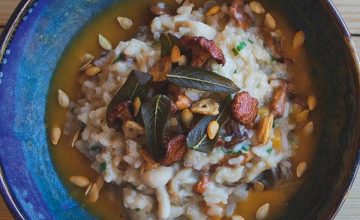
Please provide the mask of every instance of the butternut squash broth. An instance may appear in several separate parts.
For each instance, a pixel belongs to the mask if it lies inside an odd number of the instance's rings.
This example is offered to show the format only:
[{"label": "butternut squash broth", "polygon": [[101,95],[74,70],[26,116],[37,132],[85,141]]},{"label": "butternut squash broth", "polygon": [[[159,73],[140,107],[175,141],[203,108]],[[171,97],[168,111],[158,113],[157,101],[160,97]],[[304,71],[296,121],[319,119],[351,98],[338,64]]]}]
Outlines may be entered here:
[{"label": "butternut squash broth", "polygon": [[[113,180],[102,187],[101,178],[102,166],[107,162],[94,162],[79,151],[79,144],[72,146],[76,129],[68,129],[74,119],[68,116],[78,105],[77,100],[84,96],[81,85],[87,78],[83,77],[84,73],[78,70],[83,66],[82,59],[86,53],[94,55],[95,60],[102,56],[105,60],[109,55],[104,53],[104,48],[99,43],[99,34],[106,37],[115,49],[120,41],[130,41],[139,31],[139,26],[149,26],[155,16],[149,11],[149,6],[159,2],[155,0],[143,1],[139,0],[131,0],[115,4],[91,20],[73,40],[67,48],[58,64],[49,93],[49,97],[47,107],[46,126],[49,133],[51,154],[58,174],[68,189],[70,194],[89,211],[101,219],[128,219],[128,212],[123,209],[123,189],[124,185],[116,184],[117,180]],[[275,167],[263,172],[249,182],[241,181],[230,182],[222,181],[225,187],[233,189],[238,185],[243,184],[248,195],[236,201],[236,210],[227,216],[229,203],[220,202],[213,206],[201,201],[199,210],[209,219],[233,219],[255,219],[275,219],[283,210],[292,196],[308,177],[306,171],[310,166],[315,151],[316,135],[318,131],[316,112],[316,95],[309,75],[311,63],[304,46],[294,47],[296,35],[304,34],[291,28],[286,20],[279,11],[272,7],[271,1],[259,1],[245,6],[244,13],[253,10],[251,17],[257,25],[263,27],[269,14],[276,22],[276,27],[270,33],[281,33],[281,57],[271,56],[272,62],[279,63],[285,66],[288,75],[286,81],[288,91],[287,98],[291,111],[287,117],[296,124],[294,128],[288,136],[288,140],[292,155],[286,159],[290,175],[285,178],[278,174],[280,169]],[[261,125],[265,123],[269,113],[267,99],[273,99],[271,90],[270,98],[265,98],[263,102],[249,91],[250,95],[258,99],[258,117],[253,128],[261,133]],[[281,152],[283,147],[282,130],[279,119],[275,119],[271,136],[272,147],[270,151]],[[90,185],[97,182],[97,187],[101,188],[98,198],[89,198],[93,192],[86,180],[80,188],[73,177],[85,177],[90,181]],[[213,40],[226,56],[247,56],[241,48],[235,48],[227,54],[219,41]],[[118,16],[130,18],[133,23],[132,27],[126,30],[120,26],[117,20]],[[154,217],[159,212],[155,193],[149,190],[153,207],[150,212]],[[71,102],[66,108],[59,105],[59,89],[64,92],[63,96],[68,96]],[[227,9],[217,9],[212,6],[202,13],[215,10],[211,13],[229,13],[231,0]],[[171,8],[175,9],[180,6],[172,0],[162,0]],[[192,0],[195,4],[194,11],[203,6],[206,1],[198,0]],[[212,60],[212,68],[206,67],[215,72],[220,64]],[[257,38],[246,42],[247,48],[258,42]],[[209,165],[201,168],[198,175],[213,168]],[[260,208],[267,209],[263,204],[269,204],[270,208],[262,214]],[[54,135],[54,128],[60,128],[62,134]],[[263,12],[257,7],[257,3],[267,11]],[[219,161],[215,166],[219,166],[224,162]],[[263,47],[268,48],[265,39]],[[244,47],[245,43],[241,42],[239,47]],[[282,77],[275,76],[273,80],[277,80]],[[210,13],[204,16],[217,16]],[[122,160],[118,166],[124,166]],[[100,169],[93,168],[100,164]],[[159,40],[155,40],[158,48]],[[194,120],[200,120],[195,115]],[[104,175],[105,183],[108,177]],[[139,211],[139,207],[132,210]],[[268,88],[277,88],[272,85]],[[229,201],[232,196],[229,192]],[[257,136],[255,131],[253,139]],[[223,209],[217,213],[218,208]],[[247,37],[252,38],[250,33]],[[204,194],[206,200],[205,192],[199,192]],[[246,178],[244,173],[242,178]]]}]

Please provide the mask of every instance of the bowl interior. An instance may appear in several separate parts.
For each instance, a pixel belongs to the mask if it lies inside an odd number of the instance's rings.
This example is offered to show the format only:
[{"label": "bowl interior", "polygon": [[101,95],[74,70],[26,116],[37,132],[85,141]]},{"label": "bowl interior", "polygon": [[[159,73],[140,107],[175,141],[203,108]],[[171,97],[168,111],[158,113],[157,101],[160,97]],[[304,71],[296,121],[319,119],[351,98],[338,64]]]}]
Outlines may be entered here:
[{"label": "bowl interior", "polygon": [[[8,203],[11,196],[20,212],[13,211],[17,217],[29,219],[90,219],[95,218],[70,197],[57,175],[51,162],[48,148],[45,124],[45,115],[47,96],[53,73],[61,55],[71,40],[92,17],[107,7],[111,7],[117,0],[74,1],[70,0],[23,1],[18,9],[19,17],[13,17],[12,22],[2,36],[3,42],[2,49],[4,53],[0,65],[0,112],[0,143],[1,149],[0,153],[1,173],[5,181],[1,182],[3,194],[7,195]],[[311,0],[274,0],[273,2],[283,11],[296,29],[305,31],[307,37],[306,46],[314,62],[312,77],[318,86],[319,110],[321,128],[317,131],[319,136],[318,151],[314,161],[309,179],[289,203],[281,219],[329,219],[335,214],[355,174],[359,157],[359,126],[360,120],[357,114],[359,106],[359,65],[348,33],[330,3],[325,0],[315,2]]]}]

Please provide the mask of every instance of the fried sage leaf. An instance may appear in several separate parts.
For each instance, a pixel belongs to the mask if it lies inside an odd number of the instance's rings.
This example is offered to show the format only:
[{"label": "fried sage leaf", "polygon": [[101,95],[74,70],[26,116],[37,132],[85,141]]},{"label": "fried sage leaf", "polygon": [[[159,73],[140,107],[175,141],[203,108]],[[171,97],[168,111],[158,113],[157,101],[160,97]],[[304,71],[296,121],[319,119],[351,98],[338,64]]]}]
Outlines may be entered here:
[{"label": "fried sage leaf", "polygon": [[167,34],[163,33],[160,36],[161,52],[161,57],[163,57],[171,54],[171,48],[172,50],[171,42]]},{"label": "fried sage leaf", "polygon": [[167,34],[163,33],[160,35],[161,53],[161,57],[163,57],[171,54],[172,47],[176,45],[180,49],[181,53],[184,53],[184,49],[182,44],[180,43],[180,39],[173,35],[169,33]]},{"label": "fried sage leaf", "polygon": [[197,124],[190,132],[187,137],[187,147],[193,150],[200,151],[200,152],[209,153],[213,149],[216,144],[219,134],[216,135],[214,139],[210,140],[208,137],[207,132],[207,128],[210,122],[215,120],[219,123],[220,127],[219,131],[223,127],[230,118],[231,114],[230,107],[231,102],[231,98],[229,96],[223,104],[219,115],[215,116],[207,116],[200,120]]},{"label": "fried sage leaf", "polygon": [[159,161],[165,157],[166,151],[164,140],[164,129],[170,115],[171,108],[171,104],[170,100],[167,96],[161,95],[157,95],[151,100],[147,102],[143,105],[141,109],[141,113],[143,118],[146,132],[146,149],[155,160]]},{"label": "fried sage leaf", "polygon": [[217,92],[215,93],[234,94],[240,90],[232,81],[226,78],[215,73],[202,68],[186,66],[180,66],[167,75],[168,79],[170,82],[179,86],[191,88],[204,91]]},{"label": "fried sage leaf", "polygon": [[116,110],[117,112],[119,106],[130,101],[132,101],[137,97],[143,98],[146,94],[147,88],[147,83],[152,80],[150,79],[152,78],[150,74],[137,71],[133,70],[130,74],[128,78],[124,84],[117,92],[112,99],[110,103],[107,108],[106,117],[107,125],[111,128],[112,128],[116,125],[115,121],[117,116],[116,115]]}]

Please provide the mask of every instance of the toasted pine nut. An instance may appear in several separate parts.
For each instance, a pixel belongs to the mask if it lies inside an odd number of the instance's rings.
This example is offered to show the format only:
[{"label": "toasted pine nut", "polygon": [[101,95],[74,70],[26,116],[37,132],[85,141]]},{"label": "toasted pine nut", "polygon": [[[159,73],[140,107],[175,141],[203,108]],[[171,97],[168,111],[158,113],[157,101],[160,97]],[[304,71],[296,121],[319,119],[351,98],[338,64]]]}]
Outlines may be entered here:
[{"label": "toasted pine nut", "polygon": [[63,90],[59,89],[58,89],[57,93],[58,97],[58,102],[60,106],[64,108],[68,108],[70,103],[70,100],[68,96]]},{"label": "toasted pine nut", "polygon": [[85,70],[85,73],[86,75],[92,77],[90,76],[94,76],[102,71],[101,70],[99,67],[93,66],[91,66]]},{"label": "toasted pine nut", "polygon": [[187,57],[185,55],[181,55],[179,62],[179,65],[182,66],[187,64]]},{"label": "toasted pine nut", "polygon": [[172,47],[171,56],[171,62],[174,63],[178,63],[180,61],[181,57],[181,53],[179,48],[176,45]]},{"label": "toasted pine nut", "polygon": [[305,41],[305,33],[302,31],[300,31],[296,33],[293,40],[293,48],[296,49],[300,48],[304,43]]},{"label": "toasted pine nut", "polygon": [[265,22],[264,20],[265,27],[271,30],[272,30],[276,29],[277,23],[276,25],[276,21],[273,16],[269,13],[268,12],[265,16]]},{"label": "toasted pine nut", "polygon": [[254,13],[258,14],[262,14],[265,13],[265,9],[264,8],[260,3],[256,1],[253,1],[249,3],[250,7]]},{"label": "toasted pine nut", "polygon": [[112,46],[109,40],[103,36],[104,35],[99,34],[99,43],[102,48],[106,50],[112,50]]},{"label": "toasted pine nut", "polygon": [[209,139],[213,140],[217,134],[219,130],[220,127],[218,122],[215,120],[213,121],[211,121],[208,126],[207,129],[207,134],[209,138]]},{"label": "toasted pine nut", "polygon": [[89,201],[94,203],[95,202],[98,200],[99,196],[99,189],[96,183],[94,183],[91,188],[91,189],[89,193]]},{"label": "toasted pine nut", "polygon": [[70,182],[79,187],[80,187],[84,188],[88,186],[90,182],[89,179],[83,176],[72,176],[69,178]]},{"label": "toasted pine nut", "polygon": [[184,109],[186,110],[182,111],[180,118],[181,116],[181,120],[183,124],[186,128],[189,128],[190,127],[193,120],[193,116],[194,117],[192,112],[188,109]]},{"label": "toasted pine nut", "polygon": [[119,22],[120,26],[126,30],[130,29],[133,25],[133,21],[130,19],[126,17],[118,17],[117,20]]},{"label": "toasted pine nut", "polygon": [[308,97],[307,103],[310,111],[312,111],[316,108],[317,104],[317,100],[315,96],[311,95]]},{"label": "toasted pine nut", "polygon": [[260,192],[264,191],[265,187],[263,183],[258,181],[253,184],[255,190],[259,192]]},{"label": "toasted pine nut", "polygon": [[313,133],[314,129],[314,125],[313,122],[309,122],[304,126],[303,130],[306,134],[310,134]]},{"label": "toasted pine nut", "polygon": [[231,220],[245,220],[243,217],[238,215],[233,215],[235,216],[232,216]]},{"label": "toasted pine nut", "polygon": [[268,203],[267,203],[263,205],[257,210],[256,215],[256,220],[262,220],[266,218],[268,216],[270,208],[270,204]]},{"label": "toasted pine nut", "polygon": [[61,129],[57,127],[53,127],[55,128],[52,128],[50,135],[50,139],[51,139],[53,145],[57,145],[62,133]]},{"label": "toasted pine nut", "polygon": [[206,16],[209,16],[214,15],[220,12],[221,8],[219,5],[216,5],[212,7],[206,12]]},{"label": "toasted pine nut", "polygon": [[304,173],[307,167],[307,163],[303,161],[304,162],[300,162],[297,167],[296,170],[297,177],[300,178]]}]

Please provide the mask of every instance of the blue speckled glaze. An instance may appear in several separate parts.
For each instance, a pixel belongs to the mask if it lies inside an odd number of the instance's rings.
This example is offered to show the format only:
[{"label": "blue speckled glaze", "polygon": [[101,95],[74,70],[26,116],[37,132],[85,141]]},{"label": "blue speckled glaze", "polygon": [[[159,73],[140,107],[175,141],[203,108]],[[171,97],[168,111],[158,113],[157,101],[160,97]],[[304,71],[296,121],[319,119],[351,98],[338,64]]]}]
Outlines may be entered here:
[{"label": "blue speckled glaze", "polygon": [[2,192],[17,219],[94,219],[78,203],[71,198],[58,177],[51,162],[48,147],[45,126],[45,114],[47,94],[52,76],[58,61],[64,50],[76,33],[95,15],[118,0],[42,0],[40,1],[23,1],[17,10],[20,16],[17,20],[13,15],[12,22],[5,32],[15,31],[11,39],[4,33],[2,39],[7,46],[0,57],[0,153],[1,171],[5,181],[0,181]]}]

